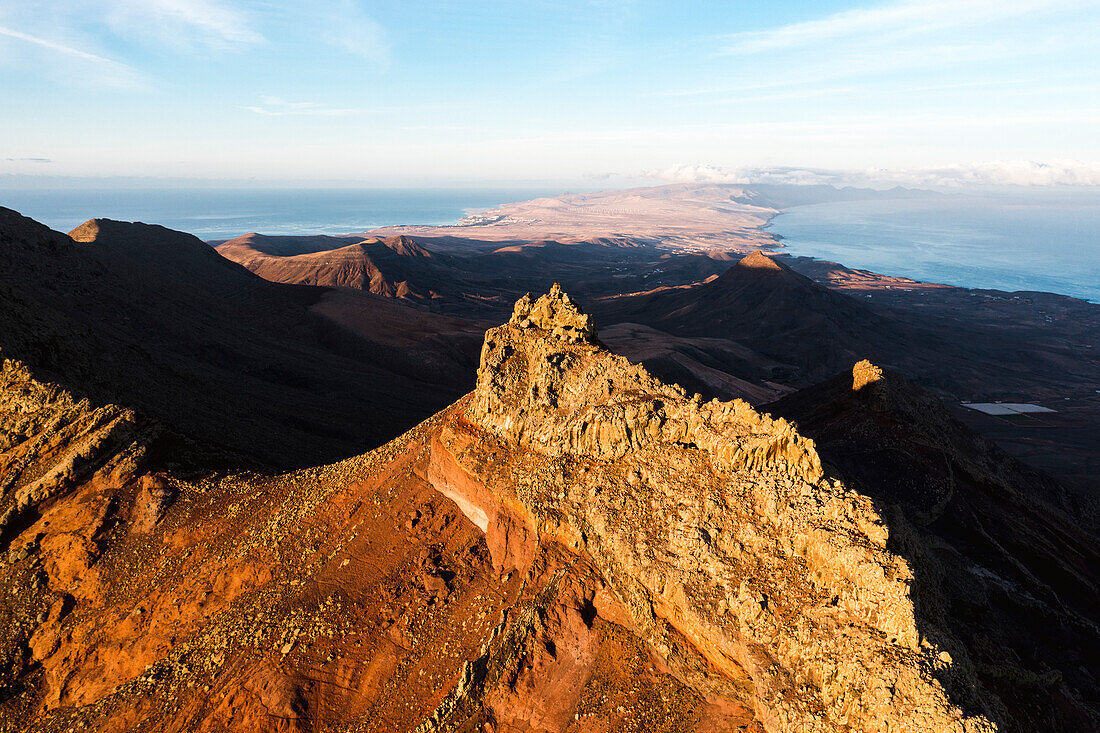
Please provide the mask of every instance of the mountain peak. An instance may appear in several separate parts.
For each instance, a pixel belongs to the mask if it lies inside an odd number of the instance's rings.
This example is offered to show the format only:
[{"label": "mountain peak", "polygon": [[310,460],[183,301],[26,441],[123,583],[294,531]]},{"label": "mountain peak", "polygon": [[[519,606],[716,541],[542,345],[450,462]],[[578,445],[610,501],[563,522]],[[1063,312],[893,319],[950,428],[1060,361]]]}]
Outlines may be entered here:
[{"label": "mountain peak", "polygon": [[789,269],[771,257],[767,256],[761,250],[756,250],[742,258],[734,267],[780,271]]},{"label": "mountain peak", "polygon": [[93,242],[99,236],[101,224],[110,220],[97,219],[93,218],[86,221],[68,233],[69,237],[78,242]]},{"label": "mountain peak", "polygon": [[516,303],[509,324],[524,329],[537,329],[551,332],[556,338],[575,343],[595,343],[597,339],[597,332],[594,320],[591,315],[585,314],[577,302],[561,289],[560,284],[554,283],[549,292],[532,303],[529,293],[521,297]]},{"label": "mountain peak", "polygon": [[85,243],[92,243],[105,236],[132,236],[136,234],[145,234],[148,230],[155,229],[160,230],[165,228],[155,225],[150,225],[138,222],[126,222],[103,218],[94,218],[86,221],[68,233],[74,241]]},{"label": "mountain peak", "polygon": [[170,251],[174,254],[179,254],[178,250],[185,248],[189,251],[213,251],[210,247],[193,235],[159,225],[136,222],[128,222],[102,218],[95,218],[87,221],[69,232],[68,236],[75,241],[85,243],[106,244],[141,251],[154,249]]},{"label": "mountain peak", "polygon": [[433,256],[431,252],[426,249],[416,241],[404,235],[398,235],[381,240],[382,244],[398,254],[411,257],[420,257],[429,258]]}]

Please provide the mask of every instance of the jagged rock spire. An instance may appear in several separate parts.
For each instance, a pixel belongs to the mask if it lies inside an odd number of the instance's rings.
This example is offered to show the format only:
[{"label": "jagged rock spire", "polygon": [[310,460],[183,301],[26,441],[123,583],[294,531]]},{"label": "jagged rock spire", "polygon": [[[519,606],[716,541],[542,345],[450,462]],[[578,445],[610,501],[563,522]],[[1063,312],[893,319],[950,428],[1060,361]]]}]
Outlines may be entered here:
[{"label": "jagged rock spire", "polygon": [[548,293],[532,303],[529,293],[520,298],[516,304],[509,324],[523,328],[533,328],[549,331],[556,337],[562,340],[577,343],[583,342],[594,343],[598,339],[594,320],[591,315],[585,314],[577,302],[562,290],[560,284],[554,283]]},{"label": "jagged rock spire", "polygon": [[[707,449],[716,460],[744,469],[781,468],[805,481],[816,482],[824,475],[813,442],[799,435],[787,421],[760,414],[744,401],[720,402],[691,399],[680,386],[664,384],[641,367],[598,346],[594,319],[555,283],[549,293],[532,302],[528,294],[518,300],[509,325],[487,332],[470,416],[478,422],[510,438],[558,455],[572,453],[605,459],[619,457],[650,444],[692,445]],[[514,354],[524,355],[523,370],[518,372]]]}]

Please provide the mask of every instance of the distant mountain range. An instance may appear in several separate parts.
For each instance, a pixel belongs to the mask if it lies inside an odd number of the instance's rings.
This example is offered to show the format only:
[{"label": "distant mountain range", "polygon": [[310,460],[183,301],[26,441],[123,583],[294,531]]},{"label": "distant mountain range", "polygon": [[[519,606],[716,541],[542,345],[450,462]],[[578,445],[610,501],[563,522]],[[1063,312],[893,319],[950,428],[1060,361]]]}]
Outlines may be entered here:
[{"label": "distant mountain range", "polygon": [[385,298],[270,283],[226,259],[194,237],[155,226],[94,220],[63,236],[7,210],[1,210],[4,243],[0,251],[5,349],[78,394],[102,401],[116,401],[163,417],[178,427],[267,464],[282,467],[334,459],[375,446],[452,401],[469,388],[481,329],[468,323],[404,308]]}]

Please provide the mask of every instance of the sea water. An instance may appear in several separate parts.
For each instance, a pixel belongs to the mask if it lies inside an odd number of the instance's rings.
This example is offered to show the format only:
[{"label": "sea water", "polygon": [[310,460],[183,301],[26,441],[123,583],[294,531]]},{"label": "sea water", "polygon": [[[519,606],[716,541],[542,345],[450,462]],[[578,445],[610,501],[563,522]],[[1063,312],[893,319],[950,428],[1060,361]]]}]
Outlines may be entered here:
[{"label": "sea water", "polygon": [[849,267],[971,288],[988,288],[1011,291],[1048,291],[1100,302],[1100,193],[1043,191],[1032,194],[1006,194],[997,196],[945,195],[911,199],[865,200],[792,207],[771,220],[769,229],[782,237],[786,252],[840,263]]},{"label": "sea water", "polygon": [[269,235],[312,235],[353,233],[377,227],[401,224],[452,224],[469,212],[543,196],[560,194],[561,190],[542,190],[525,188],[345,189],[250,189],[237,188],[105,189],[0,189],[0,204],[62,232],[69,231],[90,218],[107,218],[125,221],[141,221],[191,233],[205,240],[227,239],[253,231]]}]

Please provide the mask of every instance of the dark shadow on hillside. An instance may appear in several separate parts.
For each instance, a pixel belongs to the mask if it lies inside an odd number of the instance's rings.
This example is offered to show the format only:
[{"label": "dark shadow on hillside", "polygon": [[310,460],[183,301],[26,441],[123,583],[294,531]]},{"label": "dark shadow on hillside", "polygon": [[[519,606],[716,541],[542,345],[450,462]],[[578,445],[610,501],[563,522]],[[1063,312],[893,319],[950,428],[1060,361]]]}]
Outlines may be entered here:
[{"label": "dark shadow on hillside", "polygon": [[116,403],[170,426],[175,432],[239,457],[239,467],[283,470],[332,462],[379,446],[452,402],[472,387],[482,333],[476,324],[428,314],[361,293],[343,293],[324,288],[271,284],[223,258],[192,236],[148,225],[93,221],[72,232],[77,241],[6,209],[0,209],[0,349],[3,357],[25,362],[37,380],[51,382],[96,404]]},{"label": "dark shadow on hillside", "polygon": [[891,549],[907,560],[913,572],[913,598],[920,634],[954,659],[953,677],[940,680],[958,705],[1002,722],[1007,731],[1079,731],[1100,729],[1100,553],[1096,539],[1076,526],[1069,497],[1053,479],[1023,465],[955,420],[936,396],[864,361],[853,370],[761,408],[796,422],[801,433],[814,439],[830,471],[875,501],[889,527]]}]

